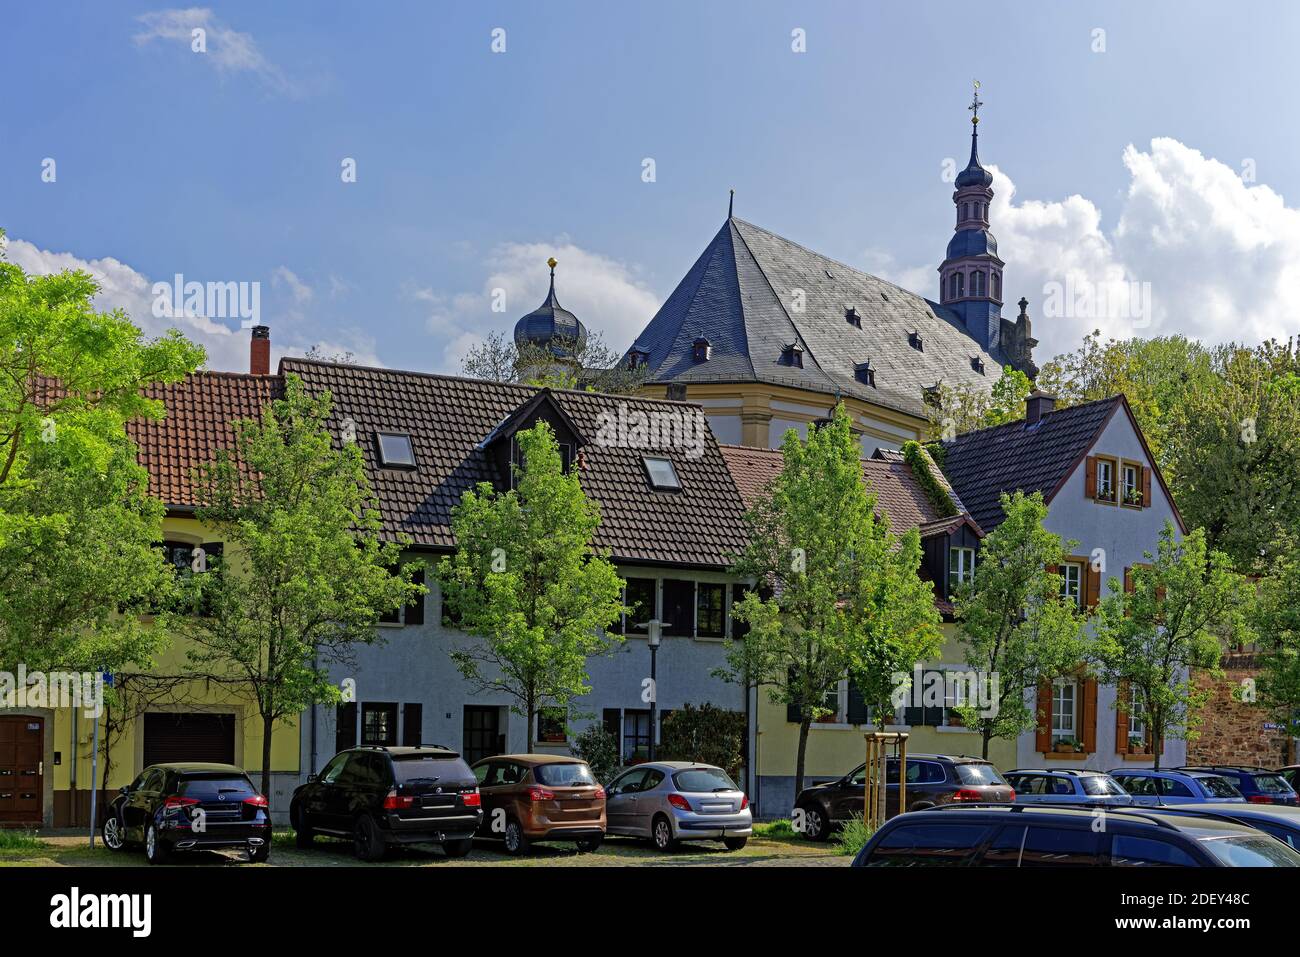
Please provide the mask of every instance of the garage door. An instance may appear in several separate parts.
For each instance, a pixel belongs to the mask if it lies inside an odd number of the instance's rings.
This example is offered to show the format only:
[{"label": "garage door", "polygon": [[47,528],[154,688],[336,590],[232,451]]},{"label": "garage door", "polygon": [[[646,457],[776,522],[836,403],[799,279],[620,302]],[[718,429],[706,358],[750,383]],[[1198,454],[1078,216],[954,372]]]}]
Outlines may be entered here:
[{"label": "garage door", "polygon": [[179,713],[147,713],[144,717],[144,766],[161,763],[180,762],[209,762],[233,764],[235,755],[234,740],[234,715],[183,712]]}]

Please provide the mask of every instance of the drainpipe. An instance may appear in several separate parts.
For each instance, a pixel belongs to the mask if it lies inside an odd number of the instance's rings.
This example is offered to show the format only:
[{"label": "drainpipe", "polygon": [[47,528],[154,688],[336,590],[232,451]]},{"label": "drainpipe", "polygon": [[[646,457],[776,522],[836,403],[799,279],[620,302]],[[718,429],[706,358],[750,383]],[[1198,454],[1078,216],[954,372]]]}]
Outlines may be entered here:
[{"label": "drainpipe", "polygon": [[[317,770],[317,725],[318,705],[312,704],[310,712],[310,774],[314,775]],[[313,654],[313,672],[318,669],[317,655],[314,647]]]},{"label": "drainpipe", "polygon": [[76,826],[78,822],[77,776],[78,755],[77,740],[78,727],[77,720],[77,710],[75,706],[71,711],[70,764],[70,815],[69,826]]}]

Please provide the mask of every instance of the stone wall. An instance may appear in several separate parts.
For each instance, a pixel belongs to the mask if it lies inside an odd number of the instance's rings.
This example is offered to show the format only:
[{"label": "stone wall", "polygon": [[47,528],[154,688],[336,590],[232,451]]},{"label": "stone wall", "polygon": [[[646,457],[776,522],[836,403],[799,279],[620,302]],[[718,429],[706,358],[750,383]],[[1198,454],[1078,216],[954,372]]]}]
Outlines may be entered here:
[{"label": "stone wall", "polygon": [[1265,728],[1267,717],[1258,707],[1238,700],[1235,695],[1244,679],[1257,677],[1258,671],[1254,655],[1246,653],[1232,653],[1224,656],[1221,666],[1226,674],[1222,680],[1214,681],[1207,672],[1198,672],[1194,678],[1198,687],[1212,689],[1212,695],[1201,711],[1202,722],[1198,739],[1188,743],[1188,765],[1229,764],[1251,765],[1275,768],[1288,763],[1287,738]]}]

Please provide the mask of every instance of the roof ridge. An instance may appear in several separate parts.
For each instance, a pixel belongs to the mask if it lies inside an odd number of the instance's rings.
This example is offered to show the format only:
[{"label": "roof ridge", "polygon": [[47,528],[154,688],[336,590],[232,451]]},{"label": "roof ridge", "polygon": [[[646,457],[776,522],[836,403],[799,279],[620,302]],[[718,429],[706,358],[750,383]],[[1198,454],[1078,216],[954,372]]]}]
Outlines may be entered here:
[{"label": "roof ridge", "polygon": [[[971,430],[961,433],[951,440],[944,440],[942,444],[956,443],[969,437],[1015,427],[1023,429],[1026,420],[1022,417],[1013,421]],[[1110,396],[1060,408],[1055,408],[1050,412],[1044,414],[1042,421],[1059,413],[1072,412],[1095,405],[1114,402],[1124,399],[1124,395],[1120,393]]]}]

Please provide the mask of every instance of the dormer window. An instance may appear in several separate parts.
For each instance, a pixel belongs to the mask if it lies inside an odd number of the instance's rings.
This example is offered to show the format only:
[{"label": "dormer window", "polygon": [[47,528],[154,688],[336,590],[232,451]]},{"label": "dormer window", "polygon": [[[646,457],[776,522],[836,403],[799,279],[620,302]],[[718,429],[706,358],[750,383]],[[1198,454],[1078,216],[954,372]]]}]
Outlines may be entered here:
[{"label": "dormer window", "polygon": [[981,357],[977,356],[973,356],[970,361],[972,369],[982,375],[985,375],[985,365]]},{"label": "dormer window", "polygon": [[870,359],[855,365],[855,377],[858,381],[871,387],[875,387],[875,371],[871,366]]},{"label": "dormer window", "polygon": [[910,346],[917,351],[923,351],[923,340],[918,331],[913,331],[908,334],[908,341]]},{"label": "dormer window", "polygon": [[702,336],[695,339],[693,343],[693,361],[697,363],[708,361],[711,357],[711,342],[705,337]]},{"label": "dormer window", "polygon": [[861,317],[857,312],[855,307],[846,307],[845,314],[845,318],[848,323],[860,329],[862,326]]},{"label": "dormer window", "polygon": [[642,460],[651,487],[657,490],[678,491],[682,488],[674,466],[670,458],[646,456]]},{"label": "dormer window", "polygon": [[797,342],[786,345],[783,349],[782,357],[783,364],[799,368],[803,368],[803,349]]},{"label": "dormer window", "polygon": [[414,469],[416,465],[410,436],[406,433],[380,432],[376,434],[378,455],[381,466],[385,468],[395,468]]},{"label": "dormer window", "polygon": [[631,371],[645,366],[648,362],[649,355],[646,351],[635,348],[629,351],[627,359],[627,368]]}]

